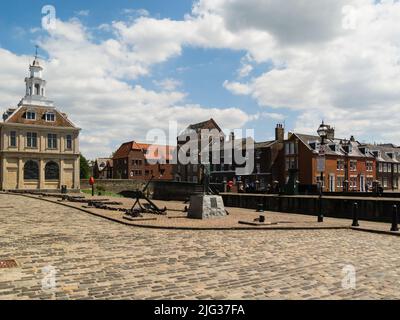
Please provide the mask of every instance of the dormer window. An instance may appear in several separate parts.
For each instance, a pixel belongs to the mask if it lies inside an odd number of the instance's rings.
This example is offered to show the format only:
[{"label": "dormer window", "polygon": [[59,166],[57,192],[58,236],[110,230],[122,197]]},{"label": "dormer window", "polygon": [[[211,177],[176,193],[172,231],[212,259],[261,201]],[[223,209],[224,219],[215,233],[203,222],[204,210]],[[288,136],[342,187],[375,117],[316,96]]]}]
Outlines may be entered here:
[{"label": "dormer window", "polygon": [[372,152],[374,156],[374,157],[379,158],[381,157],[381,152],[379,151],[372,151]]},{"label": "dormer window", "polygon": [[46,122],[55,122],[55,114],[52,112],[48,112],[45,114],[45,118]]},{"label": "dormer window", "polygon": [[347,153],[352,153],[352,146],[351,144],[347,144],[343,146],[344,151]]},{"label": "dormer window", "polygon": [[339,151],[339,146],[336,144],[330,144],[329,146],[332,151],[337,152]]},{"label": "dormer window", "polygon": [[29,120],[36,120],[36,113],[33,111],[27,111],[26,114],[26,119]]},{"label": "dormer window", "polygon": [[393,161],[394,157],[394,153],[390,152],[386,153],[388,157],[390,157]]},{"label": "dormer window", "polygon": [[320,146],[320,142],[318,141],[311,141],[313,142],[309,142],[309,146],[314,150],[319,150]]}]

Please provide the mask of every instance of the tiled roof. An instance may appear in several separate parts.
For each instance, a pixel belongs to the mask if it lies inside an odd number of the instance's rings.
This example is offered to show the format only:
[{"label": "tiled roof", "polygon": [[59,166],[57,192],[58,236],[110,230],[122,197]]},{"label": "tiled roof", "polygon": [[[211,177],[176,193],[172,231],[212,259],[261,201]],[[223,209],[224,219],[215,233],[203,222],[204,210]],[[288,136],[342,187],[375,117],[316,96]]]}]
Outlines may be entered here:
[{"label": "tiled roof", "polygon": [[130,142],[128,142],[121,145],[118,150],[114,153],[113,158],[113,159],[117,159],[126,158],[128,157],[131,150],[132,150],[132,146],[134,142],[132,141]]},{"label": "tiled roof", "polygon": [[[135,150],[140,150],[144,152],[147,159],[161,159],[172,160],[174,151],[175,151],[176,147],[172,146],[164,145],[158,145],[142,143],[138,143],[133,141],[122,144],[120,147],[114,154],[113,159],[117,159],[126,158],[129,156],[130,151]],[[151,147],[157,148],[152,150]],[[148,154],[146,153],[151,152]]]},{"label": "tiled roof", "polygon": [[206,129],[212,129],[216,128],[217,130],[222,131],[216,122],[212,118],[209,120],[198,123],[189,125],[188,129],[191,129],[197,131],[197,130]]},{"label": "tiled roof", "polygon": [[[325,141],[324,150],[326,155],[331,155],[344,156],[346,155],[350,157],[354,157],[374,158],[372,154],[368,153],[365,154],[359,150],[362,145],[356,141],[351,141],[347,140],[347,142],[351,144],[352,148],[351,152],[347,153],[343,147],[343,143],[342,142],[346,139],[340,139],[334,138],[336,139],[326,139]],[[310,143],[315,142],[321,143],[321,139],[319,136],[303,134],[295,133],[293,134],[298,137],[303,143],[305,145],[311,150],[316,153],[318,153],[318,150],[314,150],[310,145]],[[335,151],[331,149],[330,145],[334,145],[338,147]]]},{"label": "tiled roof", "polygon": [[[66,116],[66,115],[53,108],[21,106],[12,113],[4,122],[10,124],[14,123],[19,124],[35,125],[57,127],[68,127],[75,128],[75,126]],[[44,115],[48,112],[54,112],[56,116],[55,118],[55,122],[47,122]],[[25,118],[26,112],[31,110],[36,113],[36,120],[29,120]]]},{"label": "tiled roof", "polygon": [[[381,145],[365,144],[365,145],[370,151],[371,152],[376,151],[380,151],[380,156],[376,157],[377,161],[384,162],[389,162],[396,163],[400,162],[400,148],[398,147],[388,145],[390,144]],[[394,157],[395,158],[391,158],[388,154],[389,153],[393,153]]]},{"label": "tiled roof", "polygon": [[256,150],[258,148],[266,148],[270,147],[278,141],[274,140],[273,141],[257,142],[256,141],[255,146]]}]

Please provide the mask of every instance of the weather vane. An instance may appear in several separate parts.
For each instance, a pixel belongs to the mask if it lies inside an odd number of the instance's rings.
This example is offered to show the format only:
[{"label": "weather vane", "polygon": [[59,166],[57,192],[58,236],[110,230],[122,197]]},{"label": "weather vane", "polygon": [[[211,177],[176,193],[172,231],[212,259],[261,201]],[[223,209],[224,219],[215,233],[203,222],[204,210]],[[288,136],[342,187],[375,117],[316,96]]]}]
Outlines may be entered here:
[{"label": "weather vane", "polygon": [[35,59],[39,58],[38,57],[38,50],[39,46],[37,45],[35,45],[36,50],[35,53]]}]

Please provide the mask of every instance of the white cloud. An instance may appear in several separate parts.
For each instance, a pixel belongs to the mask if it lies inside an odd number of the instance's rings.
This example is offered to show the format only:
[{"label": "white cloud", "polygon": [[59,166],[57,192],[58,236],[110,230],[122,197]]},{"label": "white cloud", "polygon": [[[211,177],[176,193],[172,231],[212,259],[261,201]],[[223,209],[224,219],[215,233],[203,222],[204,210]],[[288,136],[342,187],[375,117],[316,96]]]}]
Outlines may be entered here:
[{"label": "white cloud", "polygon": [[239,95],[247,95],[251,93],[252,91],[251,87],[246,84],[241,83],[237,82],[230,82],[226,80],[223,84],[224,88],[225,88],[234,94]]},{"label": "white cloud", "polygon": [[90,12],[90,10],[81,10],[77,12],[76,11],[76,15],[81,16],[85,16],[83,17],[89,16]]},{"label": "white cloud", "polygon": [[279,113],[267,112],[262,112],[260,115],[261,117],[274,120],[281,121],[285,120],[285,115]]},{"label": "white cloud", "polygon": [[[185,105],[185,95],[173,85],[161,87],[160,91],[151,91],[128,82],[150,74],[152,66],[182,54],[184,47],[220,48],[246,52],[247,60],[242,60],[237,75],[247,80],[228,79],[222,85],[234,94],[252,96],[262,107],[275,108],[274,112],[267,112],[278,121],[280,108],[293,110],[299,115],[295,125],[298,130],[315,130],[322,118],[336,126],[338,134],[374,135],[379,139],[392,139],[399,144],[400,70],[400,4],[396,1],[386,1],[376,4],[371,0],[284,1],[260,0],[199,0],[194,6],[193,11],[182,20],[156,19],[143,12],[133,20],[113,22],[107,25],[107,30],[113,32],[113,37],[100,43],[95,41],[89,31],[78,21],[59,22],[49,36],[41,39],[41,46],[49,53],[50,59],[46,70],[49,83],[49,94],[87,130],[84,134],[83,148],[108,148],[116,142],[141,136],[146,127],[165,126],[165,119],[175,119],[187,123],[212,116],[240,126],[254,118],[239,109],[210,109]],[[7,104],[15,103],[23,92],[23,84],[17,80],[24,78],[24,71],[28,62],[25,57],[16,56],[4,50],[0,50],[1,57],[10,61],[1,67],[0,85],[5,85],[0,102]],[[270,62],[269,70],[251,78],[252,71],[262,62]]]},{"label": "white cloud", "polygon": [[228,29],[234,32],[241,32],[244,30],[252,30],[271,33],[279,42],[291,45],[296,44],[303,44],[307,42],[326,41],[343,32],[340,22],[342,18],[342,7],[350,2],[346,0],[305,1],[291,0],[282,1],[270,0],[248,0],[244,1],[240,0],[201,0],[195,7],[195,12],[202,15],[213,14],[217,14],[223,18]]},{"label": "white cloud", "polygon": [[243,64],[239,70],[238,71],[238,75],[241,79],[242,78],[249,76],[250,74],[253,70],[254,69],[252,65],[248,64]]},{"label": "white cloud", "polygon": [[[47,81],[47,94],[61,110],[69,115],[70,119],[83,129],[81,141],[82,152],[90,158],[101,156],[107,156],[123,142],[133,139],[144,140],[148,130],[155,128],[167,130],[169,121],[177,121],[182,127],[197,121],[203,121],[212,117],[218,120],[222,126],[237,128],[249,121],[250,117],[241,110],[227,106],[223,109],[197,105],[188,105],[185,101],[186,94],[178,90],[179,82],[172,79],[167,79],[161,83],[163,87],[157,91],[148,90],[142,86],[131,84],[130,80],[149,74],[151,65],[159,60],[151,58],[147,60],[117,36],[101,42],[95,42],[92,35],[77,19],[69,21],[57,21],[57,29],[39,39],[40,47],[48,53],[50,59],[44,62],[44,77]],[[32,61],[32,57],[20,56],[0,48],[0,59],[3,63],[0,67],[0,86],[2,90],[0,97],[0,103],[3,108],[16,105],[25,92],[23,80],[28,71],[28,66]]]},{"label": "white cloud", "polygon": [[148,16],[151,14],[145,9],[138,9],[126,8],[122,10],[122,13],[126,15],[135,16]]},{"label": "white cloud", "polygon": [[162,89],[167,91],[171,91],[175,90],[179,87],[182,86],[182,82],[178,80],[169,78],[158,81],[153,81],[154,83],[155,84]]},{"label": "white cloud", "polygon": [[[383,140],[392,138],[396,143],[400,143],[400,129],[397,125],[400,119],[400,30],[397,25],[400,20],[400,3],[396,1],[383,1],[377,4],[368,0],[340,1],[289,1],[281,2],[265,0],[251,0],[246,2],[235,0],[201,0],[196,8],[198,14],[204,19],[209,15],[217,15],[223,18],[227,28],[225,32],[235,31],[239,35],[246,31],[251,33],[249,38],[270,37],[269,48],[262,53],[254,42],[242,37],[242,43],[248,52],[255,58],[255,62],[271,61],[273,68],[263,74],[244,83],[226,80],[223,87],[235,94],[252,96],[260,106],[291,109],[300,114],[296,122],[295,129],[314,133],[322,118],[336,126],[338,134],[347,135],[354,134]],[[238,47],[230,46],[233,50]]]}]

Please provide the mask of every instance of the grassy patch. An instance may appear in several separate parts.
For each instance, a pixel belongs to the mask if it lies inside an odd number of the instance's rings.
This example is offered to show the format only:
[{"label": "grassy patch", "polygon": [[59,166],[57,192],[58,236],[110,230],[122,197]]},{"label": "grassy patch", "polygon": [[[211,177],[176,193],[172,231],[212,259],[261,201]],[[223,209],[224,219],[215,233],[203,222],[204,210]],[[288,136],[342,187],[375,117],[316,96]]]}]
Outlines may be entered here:
[{"label": "grassy patch", "polygon": [[[97,190],[95,190],[95,195],[98,196],[100,192],[100,196],[110,197],[123,198],[123,196],[119,195],[119,194],[107,191]],[[83,189],[85,190],[80,190],[85,194],[92,195],[92,190],[90,189]]]}]

